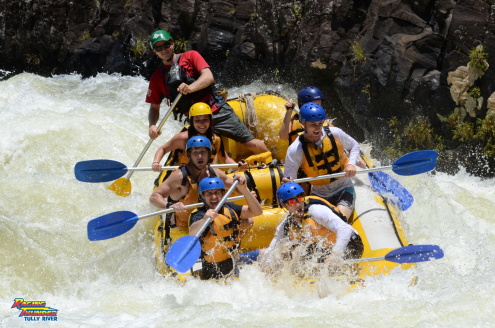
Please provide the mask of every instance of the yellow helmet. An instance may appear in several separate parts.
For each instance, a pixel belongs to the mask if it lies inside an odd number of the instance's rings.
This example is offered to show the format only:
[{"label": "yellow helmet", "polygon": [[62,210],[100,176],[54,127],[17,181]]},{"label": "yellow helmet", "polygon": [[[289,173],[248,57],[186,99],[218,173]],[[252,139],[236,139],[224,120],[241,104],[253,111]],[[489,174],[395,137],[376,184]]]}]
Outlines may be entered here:
[{"label": "yellow helmet", "polygon": [[191,107],[189,111],[189,118],[194,117],[192,116],[207,115],[212,115],[212,111],[209,105],[205,103],[201,102],[197,102],[199,103],[196,103],[192,106]]}]

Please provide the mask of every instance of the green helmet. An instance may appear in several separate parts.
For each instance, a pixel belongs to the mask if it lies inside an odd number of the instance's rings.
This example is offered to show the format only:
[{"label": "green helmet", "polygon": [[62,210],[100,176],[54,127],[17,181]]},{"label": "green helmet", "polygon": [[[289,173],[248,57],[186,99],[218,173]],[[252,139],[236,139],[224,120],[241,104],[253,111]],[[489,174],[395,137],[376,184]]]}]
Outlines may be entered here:
[{"label": "green helmet", "polygon": [[164,30],[156,30],[156,31],[152,33],[149,40],[151,48],[153,49],[155,44],[160,41],[168,41],[173,40],[172,36],[166,31]]}]

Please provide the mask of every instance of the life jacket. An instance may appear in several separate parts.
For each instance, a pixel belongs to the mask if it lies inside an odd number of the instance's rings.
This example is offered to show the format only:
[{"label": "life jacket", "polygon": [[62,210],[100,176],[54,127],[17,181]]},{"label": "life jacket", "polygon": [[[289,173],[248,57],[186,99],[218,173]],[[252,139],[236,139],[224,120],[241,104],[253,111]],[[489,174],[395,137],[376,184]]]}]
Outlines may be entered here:
[{"label": "life jacket", "polygon": [[[223,97],[216,93],[214,83],[208,87],[186,95],[182,95],[180,100],[174,109],[174,116],[176,120],[179,114],[182,116],[188,113],[192,105],[198,102],[206,102],[212,109],[221,107],[226,103]],[[178,64],[181,54],[177,54],[174,62],[168,71],[163,64],[158,67],[163,71],[165,85],[170,95],[170,99],[175,99],[179,93],[177,89],[181,83],[185,83],[189,85],[196,81],[196,79],[188,75]]]},{"label": "life jacket", "polygon": [[[172,151],[172,152],[167,161],[165,165],[168,166],[179,165],[183,165],[189,163],[189,159],[184,149],[176,149]],[[214,134],[212,144],[212,150],[210,158],[207,163],[211,164],[216,156],[218,149],[222,149],[222,140],[218,135]]]},{"label": "life jacket", "polygon": [[201,242],[202,244],[202,252],[204,260],[211,263],[216,263],[224,261],[232,257],[232,253],[237,249],[240,243],[239,232],[240,221],[235,211],[226,205],[225,204],[220,211],[218,216],[212,222],[210,228]]},{"label": "life jacket", "polygon": [[313,251],[318,247],[326,248],[329,251],[336,242],[337,234],[329,229],[315,222],[309,215],[309,208],[315,204],[327,206],[328,208],[345,222],[347,222],[345,215],[338,210],[338,208],[330,203],[326,200],[317,196],[312,195],[305,197],[305,206],[304,213],[301,224],[297,223],[290,215],[286,221],[285,219],[284,228],[284,235],[288,237],[293,243],[294,247],[301,245],[305,245],[311,253]]},{"label": "life jacket", "polygon": [[[342,145],[332,134],[329,127],[327,125],[324,129],[326,135],[322,140],[322,147],[318,148],[314,143],[310,143],[306,141],[302,133],[299,137],[302,147],[304,153],[303,160],[301,167],[306,175],[306,176],[311,177],[342,172],[348,163],[348,157]],[[323,185],[328,184],[340,178],[339,176],[338,178],[334,178],[311,181],[309,182],[313,185]]]},{"label": "life jacket", "polygon": [[295,114],[291,119],[291,129],[289,133],[289,144],[292,144],[304,131],[304,126],[300,123],[299,118],[299,114]]},{"label": "life jacket", "polygon": [[[168,197],[168,202],[172,204],[179,202],[181,202],[185,205],[194,204],[199,202],[199,198],[198,185],[199,181],[196,181],[195,178],[191,177],[191,173],[187,169],[185,165],[182,165],[177,169],[182,171],[183,178],[180,185],[185,186],[189,183],[189,188],[187,194],[182,198],[178,200],[174,200]],[[186,227],[187,227],[189,216],[193,209],[191,208],[181,212],[175,212],[175,225],[171,226],[176,226],[178,221],[184,222]],[[217,176],[213,168],[208,165],[209,177],[215,177]]]}]

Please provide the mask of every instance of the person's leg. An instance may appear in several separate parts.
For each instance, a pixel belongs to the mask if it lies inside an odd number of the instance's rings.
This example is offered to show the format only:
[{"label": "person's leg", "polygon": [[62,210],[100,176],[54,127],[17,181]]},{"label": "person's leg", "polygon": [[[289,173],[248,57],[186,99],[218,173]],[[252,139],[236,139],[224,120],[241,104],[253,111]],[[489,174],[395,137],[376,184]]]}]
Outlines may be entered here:
[{"label": "person's leg", "polygon": [[354,209],[355,197],[355,192],[354,187],[349,187],[336,194],[331,197],[325,198],[327,200],[332,204],[336,206],[341,212],[341,213],[345,215],[349,224],[353,224],[350,221],[351,215]]},{"label": "person's leg", "polygon": [[220,135],[225,136],[238,142],[241,143],[256,154],[270,151],[269,150],[261,139],[255,139],[250,131],[234,112],[232,108],[227,104],[226,104],[213,114],[214,128]]},{"label": "person's leg", "polygon": [[242,144],[245,146],[249,149],[255,154],[263,153],[265,152],[269,152],[269,150],[265,144],[264,141],[256,138]]},{"label": "person's leg", "polygon": [[344,189],[337,203],[337,207],[346,217],[350,225],[353,222],[350,222],[351,215],[354,209],[355,197],[355,192],[354,187],[350,187],[345,189]]},{"label": "person's leg", "polygon": [[340,211],[342,213],[346,216],[348,223],[349,221],[349,219],[352,212],[352,209],[344,205],[337,205],[337,207]]}]

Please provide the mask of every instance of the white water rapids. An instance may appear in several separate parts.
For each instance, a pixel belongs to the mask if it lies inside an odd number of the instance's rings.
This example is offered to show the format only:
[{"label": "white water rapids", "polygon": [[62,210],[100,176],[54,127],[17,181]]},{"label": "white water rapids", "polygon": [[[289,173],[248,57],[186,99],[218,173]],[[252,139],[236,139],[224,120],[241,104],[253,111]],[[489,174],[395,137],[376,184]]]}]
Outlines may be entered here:
[{"label": "white water rapids", "polygon": [[[75,162],[92,159],[115,159],[131,167],[148,140],[147,129],[148,106],[144,101],[147,83],[143,78],[101,74],[94,78],[82,79],[77,74],[47,78],[25,73],[0,82],[0,294],[0,327],[311,327],[493,327],[495,323],[494,305],[495,283],[495,196],[493,179],[484,180],[470,176],[462,170],[454,176],[441,173],[404,177],[393,174],[415,197],[414,205],[400,216],[409,242],[416,244],[439,244],[445,252],[444,259],[418,264],[415,268],[369,279],[365,287],[348,294],[330,293],[322,296],[315,291],[272,282],[254,265],[241,270],[241,279],[226,285],[208,281],[191,280],[184,284],[161,276],[155,271],[151,231],[145,222],[138,222],[133,229],[121,236],[103,241],[89,242],[86,229],[88,221],[98,216],[120,210],[128,210],[141,215],[157,211],[147,202],[156,174],[151,172],[137,172],[132,176],[133,194],[129,197],[120,197],[105,188],[110,184],[90,184],[77,181],[73,173]],[[58,309],[58,322],[30,322],[19,316],[20,311],[12,306],[15,298],[23,298],[27,301],[45,301],[47,307]],[[153,143],[140,165],[150,167],[155,150],[182,127],[171,119],[165,124],[163,136]],[[287,97],[294,97],[296,92],[282,85],[253,84],[231,91],[231,96],[243,91],[279,90]],[[415,275],[419,282],[414,287],[408,284]]]}]

